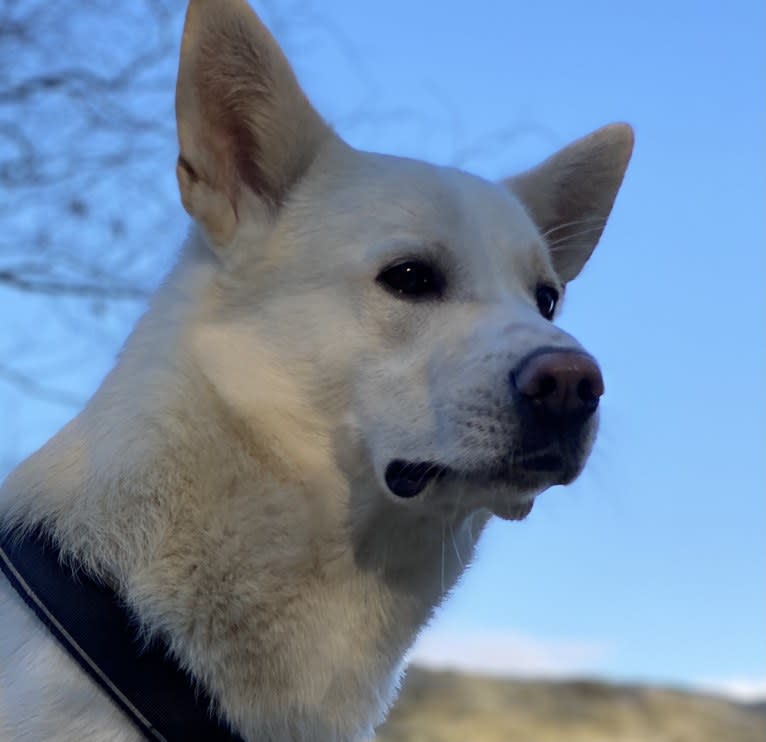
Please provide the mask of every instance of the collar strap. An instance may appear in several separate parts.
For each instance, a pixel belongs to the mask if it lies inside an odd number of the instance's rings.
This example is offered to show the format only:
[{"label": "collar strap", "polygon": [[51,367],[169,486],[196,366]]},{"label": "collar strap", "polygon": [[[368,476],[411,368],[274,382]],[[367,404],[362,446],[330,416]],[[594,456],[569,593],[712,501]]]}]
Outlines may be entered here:
[{"label": "collar strap", "polygon": [[195,742],[242,742],[241,738],[211,712],[213,705],[209,696],[170,656],[167,645],[158,639],[146,644],[141,638],[136,621],[112,590],[88,576],[83,570],[63,564],[60,552],[40,530],[29,534],[0,531],[0,568],[15,589],[68,653],[103,691],[113,700],[149,740]]}]

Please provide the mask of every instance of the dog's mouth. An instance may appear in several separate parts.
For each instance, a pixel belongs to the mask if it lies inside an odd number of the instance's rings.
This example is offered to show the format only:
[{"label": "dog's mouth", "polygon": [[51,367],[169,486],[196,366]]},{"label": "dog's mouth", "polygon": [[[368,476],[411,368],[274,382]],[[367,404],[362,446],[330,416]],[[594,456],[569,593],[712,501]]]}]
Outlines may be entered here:
[{"label": "dog's mouth", "polygon": [[390,462],[386,468],[385,475],[386,484],[392,494],[402,498],[412,498],[418,495],[434,480],[443,478],[450,470],[446,466],[433,462],[415,462],[397,459]]},{"label": "dog's mouth", "polygon": [[[396,459],[389,463],[385,471],[385,482],[390,492],[397,497],[407,499],[418,497],[433,481],[457,481],[474,485],[483,489],[506,489],[526,493],[544,488],[554,484],[567,483],[574,477],[561,454],[544,451],[525,455],[514,460],[513,464],[506,463],[475,470],[460,470],[434,461],[412,461]],[[508,502],[498,515],[508,519],[521,519],[530,513],[533,500],[529,499],[521,502]]]}]

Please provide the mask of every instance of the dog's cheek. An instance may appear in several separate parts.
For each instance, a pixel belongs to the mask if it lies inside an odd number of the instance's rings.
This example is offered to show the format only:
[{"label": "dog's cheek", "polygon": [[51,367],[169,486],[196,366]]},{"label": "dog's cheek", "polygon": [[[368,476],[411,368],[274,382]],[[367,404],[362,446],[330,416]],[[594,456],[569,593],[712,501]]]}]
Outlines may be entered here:
[{"label": "dog's cheek", "polygon": [[203,374],[219,395],[231,408],[244,417],[261,416],[270,409],[276,410],[294,407],[303,398],[291,376],[268,350],[266,345],[254,336],[252,328],[230,324],[225,326],[209,324],[194,328],[191,343],[196,363]]}]

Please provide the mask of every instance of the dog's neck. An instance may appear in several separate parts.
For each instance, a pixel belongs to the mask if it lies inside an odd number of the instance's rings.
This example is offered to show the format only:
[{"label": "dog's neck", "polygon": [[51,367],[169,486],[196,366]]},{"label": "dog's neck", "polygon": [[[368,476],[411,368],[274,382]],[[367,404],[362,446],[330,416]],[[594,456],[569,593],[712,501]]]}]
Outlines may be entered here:
[{"label": "dog's neck", "polygon": [[[483,521],[418,516],[364,490],[371,478],[342,469],[322,422],[293,430],[282,424],[278,438],[258,420],[242,420],[219,398],[205,376],[187,365],[158,363],[156,344],[177,350],[167,356],[184,359],[185,317],[154,319],[170,305],[161,292],[129,342],[121,360],[83,412],[12,474],[0,491],[0,518],[26,524],[45,523],[66,552],[118,589],[151,631],[162,631],[179,659],[202,680],[245,735],[259,739],[284,739],[289,727],[302,739],[353,739],[372,730],[393,696],[403,656],[418,631],[469,560]],[[191,246],[191,257],[176,269],[205,283],[206,265]],[[178,291],[172,276],[163,292]]]}]

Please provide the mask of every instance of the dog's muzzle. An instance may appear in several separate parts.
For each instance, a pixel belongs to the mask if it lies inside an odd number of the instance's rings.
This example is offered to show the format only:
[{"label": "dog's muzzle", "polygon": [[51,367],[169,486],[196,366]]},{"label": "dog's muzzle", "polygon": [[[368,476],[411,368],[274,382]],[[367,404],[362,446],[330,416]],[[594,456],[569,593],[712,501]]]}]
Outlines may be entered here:
[{"label": "dog's muzzle", "polygon": [[480,485],[506,484],[521,490],[532,490],[570,482],[576,477],[582,467],[588,446],[583,442],[589,438],[588,423],[597,410],[605,388],[599,367],[590,355],[575,349],[541,348],[526,356],[509,375],[510,395],[520,421],[518,440],[510,442],[508,459],[476,471],[461,471],[441,462],[395,459],[388,464],[385,471],[385,482],[391,493],[400,498],[415,498],[433,481],[445,478],[457,478]]}]

